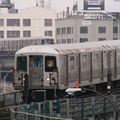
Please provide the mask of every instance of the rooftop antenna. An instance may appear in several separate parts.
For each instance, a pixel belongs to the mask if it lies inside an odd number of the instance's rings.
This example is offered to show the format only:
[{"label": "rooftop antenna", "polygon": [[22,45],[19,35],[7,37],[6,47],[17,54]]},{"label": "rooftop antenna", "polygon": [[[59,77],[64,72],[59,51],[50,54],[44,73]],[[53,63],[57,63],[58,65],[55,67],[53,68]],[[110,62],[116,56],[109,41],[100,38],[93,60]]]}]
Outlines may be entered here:
[{"label": "rooftop antenna", "polygon": [[49,8],[51,8],[51,0],[49,0]]},{"label": "rooftop antenna", "polygon": [[44,7],[44,0],[40,0],[40,6],[43,7]]},{"label": "rooftop antenna", "polygon": [[36,0],[36,6],[44,7],[44,0]]},{"label": "rooftop antenna", "polygon": [[36,0],[36,6],[39,6],[38,1],[39,0]]},{"label": "rooftop antenna", "polygon": [[73,11],[74,13],[78,11],[78,1],[76,0],[74,0],[73,5]]}]

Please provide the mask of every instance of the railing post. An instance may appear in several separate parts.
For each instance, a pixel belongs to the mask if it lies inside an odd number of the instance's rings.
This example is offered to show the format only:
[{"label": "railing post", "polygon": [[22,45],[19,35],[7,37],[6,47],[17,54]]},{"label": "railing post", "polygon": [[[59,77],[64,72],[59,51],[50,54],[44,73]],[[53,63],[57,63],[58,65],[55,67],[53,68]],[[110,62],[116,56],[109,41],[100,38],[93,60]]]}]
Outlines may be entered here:
[{"label": "railing post", "polygon": [[50,115],[51,117],[52,115],[52,101],[49,102],[49,103]]},{"label": "railing post", "polygon": [[104,110],[103,108],[104,112],[104,120],[106,120],[106,99],[104,97]]},{"label": "railing post", "polygon": [[[20,114],[18,113],[17,112],[18,120],[20,120]],[[17,109],[17,111],[20,111],[20,106],[18,106]]]},{"label": "railing post", "polygon": [[15,102],[15,106],[17,104],[16,95],[16,91],[14,94]]},{"label": "railing post", "polygon": [[81,104],[82,102],[81,108],[82,106],[81,111],[81,117],[83,120],[84,116],[84,98],[82,98]]},{"label": "railing post", "polygon": [[[113,102],[115,106],[116,104],[116,95],[113,95]],[[117,119],[116,110],[114,107],[114,120],[116,120]]]},{"label": "railing post", "polygon": [[[37,114],[38,114],[38,105],[35,101],[34,106],[34,113]],[[35,120],[39,119],[37,118],[39,117],[35,117]]]},{"label": "railing post", "polygon": [[67,118],[71,117],[69,115],[69,107],[70,103],[69,105],[69,99],[67,97]]},{"label": "railing post", "polygon": [[9,120],[14,120],[15,118],[14,117],[14,113],[11,109],[10,113],[11,119]]},{"label": "railing post", "polygon": [[6,96],[5,98],[6,95],[5,94],[3,95],[4,101],[4,107],[6,107],[6,98],[5,100]]},{"label": "railing post", "polygon": [[61,101],[59,100],[57,100],[57,117],[60,117],[61,109],[60,111],[61,105]]},{"label": "railing post", "polygon": [[95,115],[94,110],[95,107],[93,106],[95,105],[94,101],[94,97],[92,97],[92,116],[93,120],[94,120]]}]

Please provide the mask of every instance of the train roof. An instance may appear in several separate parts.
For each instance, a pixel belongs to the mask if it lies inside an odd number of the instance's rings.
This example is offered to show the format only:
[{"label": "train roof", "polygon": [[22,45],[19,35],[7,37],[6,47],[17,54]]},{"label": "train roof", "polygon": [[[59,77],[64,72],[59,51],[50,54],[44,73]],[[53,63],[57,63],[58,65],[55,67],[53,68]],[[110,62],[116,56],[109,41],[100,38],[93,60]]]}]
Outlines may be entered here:
[{"label": "train roof", "polygon": [[104,41],[90,42],[79,43],[67,44],[61,44],[45,45],[40,45],[28,46],[21,49],[16,52],[16,54],[21,54],[32,53],[30,54],[35,53],[46,53],[50,54],[48,53],[57,54],[66,54],[79,53],[84,52],[99,51],[104,51],[114,49],[120,49],[120,40],[112,40],[108,41]]},{"label": "train roof", "polygon": [[25,40],[30,40],[43,39],[55,39],[53,37],[49,36],[44,36],[40,37],[31,37],[19,38],[0,38],[0,41],[4,42],[5,41],[20,41],[18,40],[22,41],[21,40],[27,41]]}]

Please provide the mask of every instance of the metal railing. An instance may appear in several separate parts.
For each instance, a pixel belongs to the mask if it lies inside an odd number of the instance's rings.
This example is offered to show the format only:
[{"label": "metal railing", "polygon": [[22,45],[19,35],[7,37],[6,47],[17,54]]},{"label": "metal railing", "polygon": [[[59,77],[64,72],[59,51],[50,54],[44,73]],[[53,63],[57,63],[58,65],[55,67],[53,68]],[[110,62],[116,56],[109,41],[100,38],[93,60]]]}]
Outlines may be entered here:
[{"label": "metal railing", "polygon": [[22,95],[21,91],[15,91],[17,92],[13,92],[4,94],[0,94],[0,105],[3,107],[12,106],[13,105],[20,104],[24,101],[22,99]]},{"label": "metal railing", "polygon": [[[64,120],[79,119],[90,118],[94,119],[98,119],[98,118],[106,120],[108,118],[118,119],[119,117],[116,110],[106,99],[99,96],[95,96],[97,97],[81,98],[69,98],[58,100],[49,101],[39,102],[34,102],[30,104],[19,105],[11,109],[11,120],[15,119],[18,120]],[[112,95],[108,96],[109,98],[113,103],[113,104],[117,106],[118,110],[120,110],[120,94],[116,95]]]},{"label": "metal railing", "polygon": [[11,111],[11,120],[71,120],[73,119],[68,119],[64,118],[56,117],[49,116],[37,114],[28,113],[12,110],[14,109],[10,109]]},{"label": "metal railing", "polygon": [[[91,118],[96,119],[99,117],[103,119],[106,119],[108,116],[109,118],[111,117],[115,119],[116,119],[119,117],[115,108],[104,98],[103,98],[100,96],[85,98],[70,98],[58,100],[49,101],[39,102],[34,102],[29,104],[25,104],[19,105],[23,102],[22,100],[22,96],[21,91],[16,91],[18,92],[14,92],[0,95],[0,103],[3,102],[4,106],[5,107],[14,105],[12,106],[10,110],[11,110],[11,120],[52,120],[64,120],[79,119],[83,119],[86,117],[93,117]],[[116,107],[117,105],[117,107],[120,112],[120,94],[117,94],[113,95],[113,94],[108,96],[109,98]],[[16,105],[18,106],[15,106]]]}]

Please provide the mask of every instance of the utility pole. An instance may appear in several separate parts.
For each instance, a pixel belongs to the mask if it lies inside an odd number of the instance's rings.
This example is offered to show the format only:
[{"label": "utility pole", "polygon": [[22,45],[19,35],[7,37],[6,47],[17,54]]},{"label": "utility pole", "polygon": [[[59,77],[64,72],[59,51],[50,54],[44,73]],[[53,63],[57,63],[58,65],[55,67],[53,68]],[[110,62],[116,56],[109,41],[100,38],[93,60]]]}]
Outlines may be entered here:
[{"label": "utility pole", "polygon": [[28,82],[28,75],[26,73],[24,74],[23,75],[24,86],[23,93],[23,102],[27,104],[28,102],[29,93]]}]

